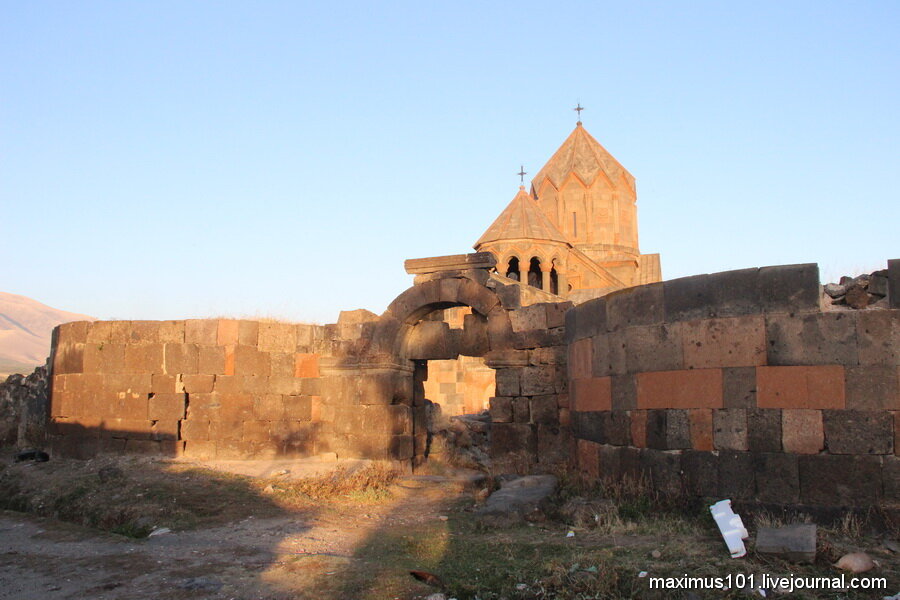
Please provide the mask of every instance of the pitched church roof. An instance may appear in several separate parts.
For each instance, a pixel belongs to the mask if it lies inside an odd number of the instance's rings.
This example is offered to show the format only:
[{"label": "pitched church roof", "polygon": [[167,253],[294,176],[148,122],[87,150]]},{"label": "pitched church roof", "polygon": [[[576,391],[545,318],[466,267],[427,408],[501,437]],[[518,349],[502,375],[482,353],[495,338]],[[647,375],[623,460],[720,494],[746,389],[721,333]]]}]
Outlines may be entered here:
[{"label": "pitched church roof", "polygon": [[630,187],[634,187],[634,178],[596,139],[587,132],[579,121],[573,131],[556,152],[532,180],[532,192],[535,196],[546,177],[559,190],[569,173],[574,173],[589,187],[598,175],[602,173],[615,183],[623,174]]},{"label": "pitched church roof", "polygon": [[568,240],[552,223],[523,187],[519,191],[509,204],[473,246],[477,249],[483,244],[493,241],[524,238],[529,239],[547,240],[569,244]]}]

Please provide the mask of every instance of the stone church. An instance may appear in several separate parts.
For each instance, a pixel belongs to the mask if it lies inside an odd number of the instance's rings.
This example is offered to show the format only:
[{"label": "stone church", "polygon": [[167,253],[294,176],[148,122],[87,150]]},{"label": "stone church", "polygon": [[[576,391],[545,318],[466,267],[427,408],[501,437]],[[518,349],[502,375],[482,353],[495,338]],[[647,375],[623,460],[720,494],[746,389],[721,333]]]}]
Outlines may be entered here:
[{"label": "stone church", "polygon": [[661,281],[660,254],[641,254],[639,249],[635,178],[578,122],[575,129],[532,180],[529,193],[524,186],[473,246],[478,252],[491,252],[497,258],[499,274],[578,303],[627,287]]}]

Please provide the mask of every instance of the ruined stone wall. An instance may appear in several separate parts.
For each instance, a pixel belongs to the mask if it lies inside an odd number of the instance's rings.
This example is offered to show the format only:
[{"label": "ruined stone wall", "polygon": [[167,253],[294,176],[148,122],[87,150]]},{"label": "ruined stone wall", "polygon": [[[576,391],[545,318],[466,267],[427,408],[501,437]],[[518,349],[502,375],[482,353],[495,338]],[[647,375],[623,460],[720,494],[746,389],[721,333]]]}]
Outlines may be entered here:
[{"label": "ruined stone wall", "polygon": [[44,445],[46,433],[46,417],[49,400],[49,367],[43,364],[27,376],[16,374],[10,375],[4,382],[0,382],[0,446],[14,446],[19,448],[38,447]]},{"label": "ruined stone wall", "polygon": [[162,454],[221,459],[319,454],[331,450],[333,425],[321,400],[320,358],[334,353],[336,330],[318,326],[222,319],[216,320],[79,322],[60,325],[55,332],[49,430],[52,452],[84,458],[101,452]]},{"label": "ruined stone wall", "polygon": [[428,378],[424,383],[425,398],[440,406],[441,414],[446,417],[467,414],[476,414],[488,409],[490,399],[495,393],[495,377],[494,370],[487,366],[483,358],[475,357],[461,356],[454,360],[437,360],[429,361],[428,370]]},{"label": "ruined stone wall", "polygon": [[900,500],[900,398],[898,379],[900,352],[900,261],[889,261],[890,296],[888,309],[844,310],[823,309],[817,265],[776,266],[696,276],[632,288],[578,306],[567,313],[568,371],[578,468],[590,477],[646,476],[659,491],[786,505],[863,506]]}]

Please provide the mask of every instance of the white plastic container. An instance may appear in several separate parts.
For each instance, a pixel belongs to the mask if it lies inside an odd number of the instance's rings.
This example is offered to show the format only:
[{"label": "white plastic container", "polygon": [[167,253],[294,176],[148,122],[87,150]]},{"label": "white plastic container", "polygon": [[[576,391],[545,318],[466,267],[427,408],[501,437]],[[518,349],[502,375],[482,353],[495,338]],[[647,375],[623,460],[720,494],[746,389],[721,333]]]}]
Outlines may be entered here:
[{"label": "white plastic container", "polygon": [[743,540],[750,537],[739,515],[735,514],[732,509],[730,498],[716,503],[710,507],[710,511],[727,545],[732,558],[738,558],[746,555],[746,550]]}]

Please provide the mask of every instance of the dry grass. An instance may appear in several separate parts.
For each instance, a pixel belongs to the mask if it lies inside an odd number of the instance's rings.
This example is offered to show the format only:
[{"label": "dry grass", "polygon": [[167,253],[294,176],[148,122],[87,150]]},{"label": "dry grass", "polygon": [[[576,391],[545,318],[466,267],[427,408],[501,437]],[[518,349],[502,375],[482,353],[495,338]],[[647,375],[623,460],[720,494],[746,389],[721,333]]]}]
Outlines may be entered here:
[{"label": "dry grass", "polygon": [[333,471],[317,476],[289,481],[277,479],[267,479],[256,481],[255,486],[269,492],[274,500],[281,505],[289,507],[302,507],[313,503],[343,501],[364,503],[381,502],[391,497],[390,488],[399,476],[398,471],[383,463],[373,463],[355,471],[341,466]]}]

